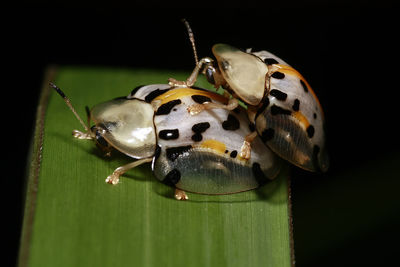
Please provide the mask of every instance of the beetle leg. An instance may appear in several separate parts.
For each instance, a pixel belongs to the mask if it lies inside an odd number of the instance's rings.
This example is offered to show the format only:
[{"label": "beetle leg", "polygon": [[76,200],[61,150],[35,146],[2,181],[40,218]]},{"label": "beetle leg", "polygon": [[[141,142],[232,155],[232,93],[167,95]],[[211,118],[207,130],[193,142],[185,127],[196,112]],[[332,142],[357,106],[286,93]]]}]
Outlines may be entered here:
[{"label": "beetle leg", "polygon": [[106,178],[105,182],[115,185],[119,183],[119,177],[123,174],[130,169],[134,168],[144,163],[150,162],[154,159],[152,157],[148,158],[140,159],[138,160],[125,165],[121,166],[114,170],[114,172]]},{"label": "beetle leg", "polygon": [[251,143],[257,136],[259,134],[255,131],[251,133],[247,135],[246,135],[245,139],[241,148],[240,157],[244,159],[249,160],[251,156]]},{"label": "beetle leg", "polygon": [[173,87],[187,87],[186,82],[187,81],[179,81],[173,78],[169,78],[168,80],[168,84]]},{"label": "beetle leg", "polygon": [[196,65],[192,73],[187,79],[186,81],[179,81],[173,78],[169,78],[168,81],[169,85],[175,87],[190,87],[194,85],[196,81],[200,71],[205,64],[210,64],[211,61],[212,63],[212,59],[205,57],[207,58],[202,58]]},{"label": "beetle leg", "polygon": [[188,200],[188,197],[186,193],[184,193],[186,192],[180,189],[176,188],[175,187],[175,192],[174,196],[176,200]]},{"label": "beetle leg", "polygon": [[228,103],[229,104],[223,105],[225,104],[221,104],[210,102],[205,102],[201,104],[195,104],[191,105],[187,108],[188,112],[192,115],[196,115],[205,110],[214,109],[221,109],[232,110],[238,107],[239,103],[237,99],[233,98],[231,98]]},{"label": "beetle leg", "polygon": [[82,139],[92,140],[93,138],[91,133],[89,132],[82,132],[78,130],[74,130],[73,129],[72,134],[75,138]]}]

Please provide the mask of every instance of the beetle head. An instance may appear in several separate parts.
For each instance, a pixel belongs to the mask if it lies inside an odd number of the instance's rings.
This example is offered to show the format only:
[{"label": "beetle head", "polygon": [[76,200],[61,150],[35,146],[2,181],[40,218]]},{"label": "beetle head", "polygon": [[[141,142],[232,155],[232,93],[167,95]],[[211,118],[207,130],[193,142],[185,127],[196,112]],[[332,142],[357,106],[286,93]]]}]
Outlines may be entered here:
[{"label": "beetle head", "polygon": [[131,157],[138,159],[150,157],[154,155],[156,144],[156,139],[155,128],[153,120],[154,114],[154,110],[151,104],[139,99],[134,98],[130,99],[124,98],[119,98],[99,104],[93,107],[90,113],[91,118],[96,125],[92,128],[92,132],[97,145],[102,149],[108,150],[112,147]]},{"label": "beetle head", "polygon": [[226,88],[226,82],[221,73],[219,69],[218,65],[216,61],[210,58],[207,57],[202,59],[203,63],[203,67],[202,72],[206,77],[207,81],[215,86],[215,88],[219,88],[219,86]]},{"label": "beetle head", "polygon": [[[86,107],[88,118],[88,125],[85,124],[71,104],[69,98],[55,85],[50,82],[50,86],[54,89],[61,95],[68,106],[82,125],[86,131],[82,132],[74,129],[73,134],[76,138],[83,139],[90,139],[95,141],[96,145],[108,155],[109,155],[112,147],[131,157],[138,159],[151,157],[155,154],[156,142],[155,127],[153,122],[154,112],[152,105],[142,100],[134,98],[119,98],[99,104],[93,107],[91,111]],[[90,128],[90,119],[96,125]]]},{"label": "beetle head", "polygon": [[94,125],[96,126],[92,126],[90,130],[91,132],[91,136],[93,136],[93,139],[96,145],[100,150],[104,152],[106,156],[110,156],[111,154],[112,147],[106,140],[103,136],[104,132],[105,134],[105,130],[103,127]]}]

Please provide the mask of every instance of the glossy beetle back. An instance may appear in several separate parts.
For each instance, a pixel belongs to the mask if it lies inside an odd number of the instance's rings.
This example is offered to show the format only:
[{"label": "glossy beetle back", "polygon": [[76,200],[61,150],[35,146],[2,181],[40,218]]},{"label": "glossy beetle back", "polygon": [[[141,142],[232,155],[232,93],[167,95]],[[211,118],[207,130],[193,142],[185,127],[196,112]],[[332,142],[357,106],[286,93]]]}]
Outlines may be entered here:
[{"label": "glossy beetle back", "polygon": [[264,95],[266,76],[268,69],[267,65],[263,63],[260,59],[248,53],[243,52],[236,48],[225,44],[217,44],[213,46],[212,50],[218,62],[219,67],[222,74],[231,89],[245,102],[251,105],[255,105],[259,104]]},{"label": "glossy beetle back", "polygon": [[118,150],[132,157],[137,159],[150,157],[154,155],[156,144],[155,128],[153,123],[154,111],[151,105],[139,99],[131,99],[119,98],[94,106],[91,112],[91,119],[95,122],[97,130],[101,132],[102,137],[111,145]]},{"label": "glossy beetle back", "polygon": [[328,156],[325,146],[324,114],[318,99],[311,87],[302,75],[280,58],[266,51],[262,51],[252,53],[259,57],[268,65],[272,71],[269,81],[269,90],[268,94],[260,105],[255,122],[257,130],[265,143],[276,153],[293,164],[310,171],[327,171],[329,164]]},{"label": "glossy beetle back", "polygon": [[251,132],[245,110],[228,111],[221,109],[206,110],[195,116],[189,115],[187,108],[192,105],[207,102],[227,103],[227,99],[208,91],[186,88],[169,88],[158,85],[149,85],[136,90],[130,97],[139,97],[159,106],[155,114],[154,120],[159,147],[153,165],[153,169],[156,177],[165,183],[186,191],[208,194],[227,194],[254,189],[274,178],[279,172],[281,165],[280,159],[257,137],[252,144],[252,152],[250,160],[246,160],[240,157],[240,151],[245,136]]}]

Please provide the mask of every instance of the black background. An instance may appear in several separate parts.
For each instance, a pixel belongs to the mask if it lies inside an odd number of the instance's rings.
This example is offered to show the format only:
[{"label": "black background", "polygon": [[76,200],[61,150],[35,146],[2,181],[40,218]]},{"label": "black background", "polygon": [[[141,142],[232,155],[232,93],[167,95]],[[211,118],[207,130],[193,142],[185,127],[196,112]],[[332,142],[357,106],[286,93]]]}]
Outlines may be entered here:
[{"label": "black background", "polygon": [[[74,65],[191,70],[195,64],[185,28],[179,19],[184,17],[190,22],[194,32],[199,56],[211,56],[211,45],[220,42],[227,43],[243,49],[252,47],[254,51],[267,50],[279,56],[302,73],[316,92],[325,111],[328,130],[328,147],[331,159],[331,168],[327,174],[311,174],[295,168],[293,172],[292,191],[296,259],[298,266],[314,266],[361,265],[387,263],[396,260],[399,215],[377,218],[378,223],[353,236],[330,244],[330,238],[340,231],[330,219],[341,216],[352,225],[365,226],[364,213],[357,213],[359,209],[380,217],[379,206],[363,207],[362,198],[368,197],[368,204],[379,198],[383,205],[389,205],[392,214],[399,214],[395,188],[388,189],[379,185],[387,172],[392,176],[400,173],[399,158],[398,112],[399,103],[398,30],[399,10],[387,2],[364,6],[356,4],[296,5],[289,8],[274,7],[249,9],[218,9],[184,10],[172,8],[157,9],[125,8],[17,8],[3,11],[3,42],[6,46],[3,65],[8,70],[3,77],[3,113],[6,120],[2,123],[5,160],[5,174],[3,187],[4,205],[10,225],[2,229],[6,236],[3,240],[10,251],[7,255],[6,262],[13,266],[17,255],[22,218],[26,156],[34,123],[35,112],[45,68],[51,64]],[[389,170],[382,164],[384,172],[374,177],[378,190],[371,195],[366,192],[356,190],[345,202],[350,203],[357,199],[357,205],[348,205],[353,209],[343,213],[342,207],[335,206],[335,200],[323,202],[329,206],[317,206],[321,199],[305,200],[315,192],[326,192],[333,184],[337,188],[348,186],[348,182],[340,178],[346,173],[365,168],[373,171],[375,162],[384,162],[388,159],[394,161]],[[326,245],[314,255],[307,248],[316,246],[319,226],[330,232],[320,241]],[[363,185],[363,177],[351,184],[356,188]],[[314,214],[311,219],[304,214]],[[388,194],[392,194],[392,198],[384,198]]]}]

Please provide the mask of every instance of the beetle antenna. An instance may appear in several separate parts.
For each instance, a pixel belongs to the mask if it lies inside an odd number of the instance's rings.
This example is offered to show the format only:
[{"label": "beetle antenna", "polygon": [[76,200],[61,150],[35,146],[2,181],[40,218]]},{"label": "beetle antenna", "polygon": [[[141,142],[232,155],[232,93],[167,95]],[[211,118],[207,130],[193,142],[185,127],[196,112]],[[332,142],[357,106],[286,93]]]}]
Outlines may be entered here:
[{"label": "beetle antenna", "polygon": [[87,106],[85,106],[85,109],[87,117],[87,125],[89,129],[90,127],[90,122],[91,118],[90,113],[90,108]]},{"label": "beetle antenna", "polygon": [[49,82],[49,84],[64,100],[68,107],[69,107],[76,117],[87,132],[90,132],[88,127],[85,124],[82,119],[81,119],[72,105],[69,98],[67,97],[61,89],[51,82]]},{"label": "beetle antenna", "polygon": [[190,26],[188,21],[187,20],[183,18],[182,21],[185,25],[187,29],[189,37],[189,39],[191,43],[194,54],[194,58],[195,58],[196,65],[198,65],[198,58],[195,43],[194,35],[192,30]]}]

